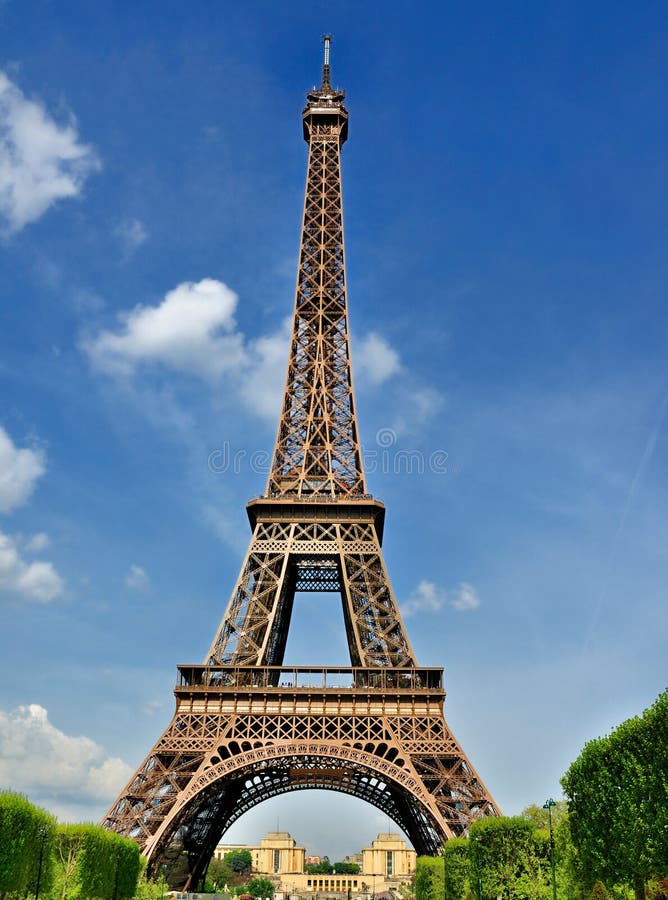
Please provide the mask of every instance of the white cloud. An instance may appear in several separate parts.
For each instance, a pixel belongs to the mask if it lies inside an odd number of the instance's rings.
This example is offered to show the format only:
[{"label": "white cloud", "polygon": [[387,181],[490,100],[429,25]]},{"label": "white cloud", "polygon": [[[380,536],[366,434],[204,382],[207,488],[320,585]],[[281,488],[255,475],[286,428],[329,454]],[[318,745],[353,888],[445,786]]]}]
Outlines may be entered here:
[{"label": "white cloud", "polygon": [[398,436],[421,434],[426,426],[444,406],[445,398],[437,389],[427,386],[403,386],[399,390],[396,403],[399,413],[391,425]]},{"label": "white cloud", "polygon": [[377,386],[401,371],[400,355],[391,347],[387,341],[375,332],[370,332],[363,338],[355,343],[353,354],[356,370],[363,380]]},{"label": "white cloud", "polygon": [[146,572],[141,566],[133,564],[125,578],[125,584],[128,588],[144,592],[150,591],[150,579]]},{"label": "white cloud", "polygon": [[244,364],[243,336],[235,330],[234,313],[238,297],[222,282],[211,279],[204,279],[198,283],[184,282],[169,292],[157,307],[137,306],[130,312],[119,315],[122,325],[120,332],[103,331],[95,338],[84,341],[82,345],[94,367],[111,375],[130,377],[141,364],[152,364],[212,380]]},{"label": "white cloud", "polygon": [[413,591],[406,603],[401,606],[402,617],[407,618],[418,612],[424,611],[429,612],[435,612],[441,609],[445,604],[447,600],[447,594],[445,590],[439,587],[434,583],[426,580],[422,580]]},{"label": "white cloud", "polygon": [[419,612],[437,612],[447,605],[459,612],[468,611],[478,608],[480,604],[475,588],[469,583],[461,582],[455,592],[450,592],[430,581],[422,580],[413,591],[406,602],[401,605],[401,613],[404,618],[408,618]]},{"label": "white cloud", "polygon": [[69,123],[60,125],[51,118],[41,103],[27,99],[21,91],[4,73],[0,72],[0,215],[6,222],[9,232],[15,232],[41,217],[51,205],[60,199],[78,195],[88,175],[101,166],[91,146],[80,144],[73,115]]},{"label": "white cloud", "polygon": [[248,368],[244,375],[241,390],[243,396],[249,408],[260,417],[275,421],[278,415],[285,383],[289,347],[292,323],[290,318],[286,318],[278,331],[271,335],[263,336],[251,342],[247,356]]},{"label": "white cloud", "polygon": [[38,553],[48,548],[50,544],[49,536],[44,531],[30,536],[25,542],[24,547],[27,552]]},{"label": "white cloud", "polygon": [[8,512],[25,503],[33,491],[37,480],[45,471],[44,455],[42,451],[30,449],[19,449],[15,446],[7,432],[0,425],[0,512]]},{"label": "white cloud", "polygon": [[480,600],[474,587],[470,584],[466,582],[462,582],[458,586],[455,596],[451,599],[450,603],[453,608],[458,611],[468,611],[476,609],[480,606]]},{"label": "white cloud", "polygon": [[30,602],[47,603],[62,596],[64,588],[62,579],[50,562],[38,561],[27,563],[20,556],[15,539],[8,535],[0,532],[0,593],[6,593]]},{"label": "white cloud", "polygon": [[61,799],[57,809],[67,817],[67,804],[63,805],[63,797],[72,807],[97,802],[110,802],[132,773],[130,767],[119,758],[109,757],[99,745],[87,737],[70,737],[49,722],[47,710],[36,704],[26,706],[21,706],[10,712],[0,711],[0,784],[28,795],[33,801],[54,809],[52,798]]},{"label": "white cloud", "polygon": [[117,225],[114,232],[120,243],[126,256],[130,256],[138,247],[146,241],[148,237],[148,233],[144,225],[140,220],[133,218],[124,220]]},{"label": "white cloud", "polygon": [[165,705],[164,702],[156,700],[148,700],[137,709],[144,716],[151,718],[158,712],[163,709]]},{"label": "white cloud", "polygon": [[[262,418],[275,419],[284,385],[292,320],[286,317],[277,331],[249,341],[237,330],[234,315],[239,298],[224,282],[206,278],[197,283],[186,282],[169,291],[157,306],[138,305],[132,311],[119,314],[120,328],[101,332],[82,341],[81,346],[95,369],[115,377],[132,377],[142,365],[157,367],[199,377],[216,383],[225,378],[250,411]],[[381,384],[401,370],[398,353],[378,334],[372,332],[359,340],[357,352],[362,377],[376,386]],[[421,397],[413,404],[419,407]]]}]

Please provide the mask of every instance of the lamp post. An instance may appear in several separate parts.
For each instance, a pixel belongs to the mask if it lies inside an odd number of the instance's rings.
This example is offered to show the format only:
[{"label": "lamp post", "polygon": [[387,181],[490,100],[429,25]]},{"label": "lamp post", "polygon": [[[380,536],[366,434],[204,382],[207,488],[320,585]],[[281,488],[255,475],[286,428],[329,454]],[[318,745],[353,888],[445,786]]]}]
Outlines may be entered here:
[{"label": "lamp post", "polygon": [[112,900],[117,900],[118,882],[119,869],[120,861],[120,850],[121,849],[117,850],[115,867],[113,895]]},{"label": "lamp post", "polygon": [[482,885],[482,877],[480,865],[480,857],[479,859],[481,838],[480,836],[475,836],[473,839],[475,842],[476,847],[474,856],[477,881],[478,895],[478,900],[483,900]]},{"label": "lamp post", "polygon": [[552,880],[552,888],[553,900],[557,900],[557,891],[555,867],[554,846],[554,841],[552,819],[551,811],[557,804],[551,797],[543,805],[543,809],[547,809],[548,813],[549,823],[550,847],[550,857]]},{"label": "lamp post", "polygon": [[161,867],[161,900],[164,900],[165,881],[166,879],[167,863],[162,863],[160,869]]},{"label": "lamp post", "polygon": [[35,900],[38,900],[41,883],[44,851],[47,835],[48,834],[46,826],[43,826],[41,830],[40,850],[35,893]]},{"label": "lamp post", "polygon": [[442,853],[443,863],[443,875],[444,879],[443,890],[443,896],[444,900],[446,900],[446,859],[445,846]]}]

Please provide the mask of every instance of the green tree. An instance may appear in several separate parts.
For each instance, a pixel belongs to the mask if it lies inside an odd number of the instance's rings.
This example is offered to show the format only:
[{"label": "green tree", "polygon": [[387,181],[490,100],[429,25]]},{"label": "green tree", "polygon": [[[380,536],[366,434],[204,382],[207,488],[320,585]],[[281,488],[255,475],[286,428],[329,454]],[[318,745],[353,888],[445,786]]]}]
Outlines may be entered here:
[{"label": "green tree", "polygon": [[236,882],[237,875],[223,859],[212,858],[207,869],[207,882],[212,888],[214,892],[219,892],[224,885],[233,886]]},{"label": "green tree", "polygon": [[359,874],[360,868],[358,864],[344,861],[340,861],[332,864],[332,871],[338,874],[351,874],[349,875]]},{"label": "green tree", "polygon": [[0,897],[7,893],[33,893],[47,894],[51,885],[53,872],[52,855],[56,820],[45,811],[33,805],[22,795],[9,791],[0,793]]},{"label": "green tree", "polygon": [[594,885],[590,896],[590,900],[609,900],[610,896],[607,890],[601,881],[597,881]]},{"label": "green tree", "polygon": [[521,817],[488,817],[472,824],[469,834],[470,871],[475,884],[481,887],[483,900],[492,900],[497,897],[508,898],[526,898],[530,900],[542,900],[548,893],[549,845],[544,833],[538,831],[533,823]]},{"label": "green tree", "polygon": [[252,861],[252,855],[250,851],[243,849],[230,851],[224,855],[223,860],[231,871],[241,874],[246,874],[251,871]]},{"label": "green tree", "polygon": [[[570,833],[567,801],[561,800],[551,809],[554,840],[557,892],[558,900],[589,900],[591,889],[590,881],[582,870]],[[521,816],[534,824],[537,830],[537,841],[539,832],[545,839],[549,841],[549,811],[542,806],[532,805],[522,811]],[[549,848],[546,856],[549,861]]]},{"label": "green tree", "polygon": [[246,891],[259,900],[264,900],[264,898],[272,898],[275,890],[273,883],[268,878],[258,877],[250,880],[246,886]]},{"label": "green tree", "polygon": [[645,900],[645,885],[651,877],[664,877],[668,871],[668,690],[661,694],[653,706],[640,717],[627,720],[606,737],[590,741],[563,777],[562,785],[568,799],[570,828],[581,870],[591,882],[599,880],[609,885],[627,885],[633,888],[637,900]]},{"label": "green tree", "polygon": [[55,896],[61,900],[76,900],[93,897],[103,900],[128,900],[135,895],[141,869],[141,863],[138,845],[133,841],[94,825],[57,825],[55,839]]},{"label": "green tree", "polygon": [[160,900],[164,893],[164,887],[161,876],[157,880],[147,877],[146,857],[140,857],[140,871],[134,896],[135,900]]},{"label": "green tree", "polygon": [[[521,817],[533,823],[537,828],[549,830],[549,812],[546,808],[534,804],[529,806],[521,812]],[[568,803],[564,800],[559,800],[551,809],[551,814],[553,829],[556,831],[564,820],[568,819]]]},{"label": "green tree", "polygon": [[306,870],[309,874],[333,874],[334,866],[330,863],[328,858],[324,857],[319,863],[305,866]]},{"label": "green tree", "polygon": [[444,900],[462,900],[469,888],[469,859],[468,840],[464,838],[452,838],[445,843],[443,854],[444,876],[445,880],[444,889]]},{"label": "green tree", "polygon": [[416,863],[415,888],[415,900],[441,900],[444,895],[444,873],[442,857],[419,856]]}]

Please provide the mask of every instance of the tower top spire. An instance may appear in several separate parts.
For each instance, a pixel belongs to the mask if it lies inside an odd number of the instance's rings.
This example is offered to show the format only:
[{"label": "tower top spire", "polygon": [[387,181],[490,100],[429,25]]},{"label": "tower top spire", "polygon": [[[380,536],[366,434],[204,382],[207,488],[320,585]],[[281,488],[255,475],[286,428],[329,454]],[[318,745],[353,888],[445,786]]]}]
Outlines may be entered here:
[{"label": "tower top spire", "polygon": [[330,45],[332,38],[332,34],[324,34],[323,36],[324,52],[323,73],[320,91],[331,91],[330,70]]},{"label": "tower top spire", "polygon": [[345,97],[345,91],[341,89],[332,87],[330,63],[330,47],[332,39],[332,34],[324,34],[322,37],[324,49],[322,72],[322,79],[320,87],[315,86],[306,94],[307,104],[303,112],[304,120],[304,134],[305,140],[310,141],[310,128],[306,120],[311,119],[314,115],[331,117],[333,113],[343,117],[341,132],[341,144],[346,140],[347,132],[347,112],[343,104]]}]

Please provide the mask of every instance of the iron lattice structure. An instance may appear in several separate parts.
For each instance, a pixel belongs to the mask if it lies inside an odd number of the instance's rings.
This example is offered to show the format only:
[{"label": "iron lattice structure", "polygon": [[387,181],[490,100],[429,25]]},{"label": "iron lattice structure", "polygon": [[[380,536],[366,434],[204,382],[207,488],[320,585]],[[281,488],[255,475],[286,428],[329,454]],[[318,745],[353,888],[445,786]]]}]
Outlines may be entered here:
[{"label": "iron lattice structure", "polygon": [[[271,470],[265,495],[246,506],[253,534],[240,575],[203,666],[180,666],[174,718],[102,821],[105,827],[137,839],[153,870],[177,848],[188,856],[186,870],[171,886],[187,889],[196,887],[221,836],[239,816],[267,798],[295,790],[318,788],[348,793],[379,807],[408,835],[418,853],[436,854],[449,837],[464,834],[475,817],[498,814],[497,807],[445,722],[442,670],[419,667],[407,636],[381,553],[385,506],[367,494],[355,412],[348,328],[340,167],[340,154],[349,126],[343,91],[332,89],[329,74],[329,44],[326,38],[322,86],[309,92],[302,120],[309,153],[294,318],[285,390]],[[350,668],[284,667],[284,654],[296,591],[326,591],[340,594],[351,662]]]}]

